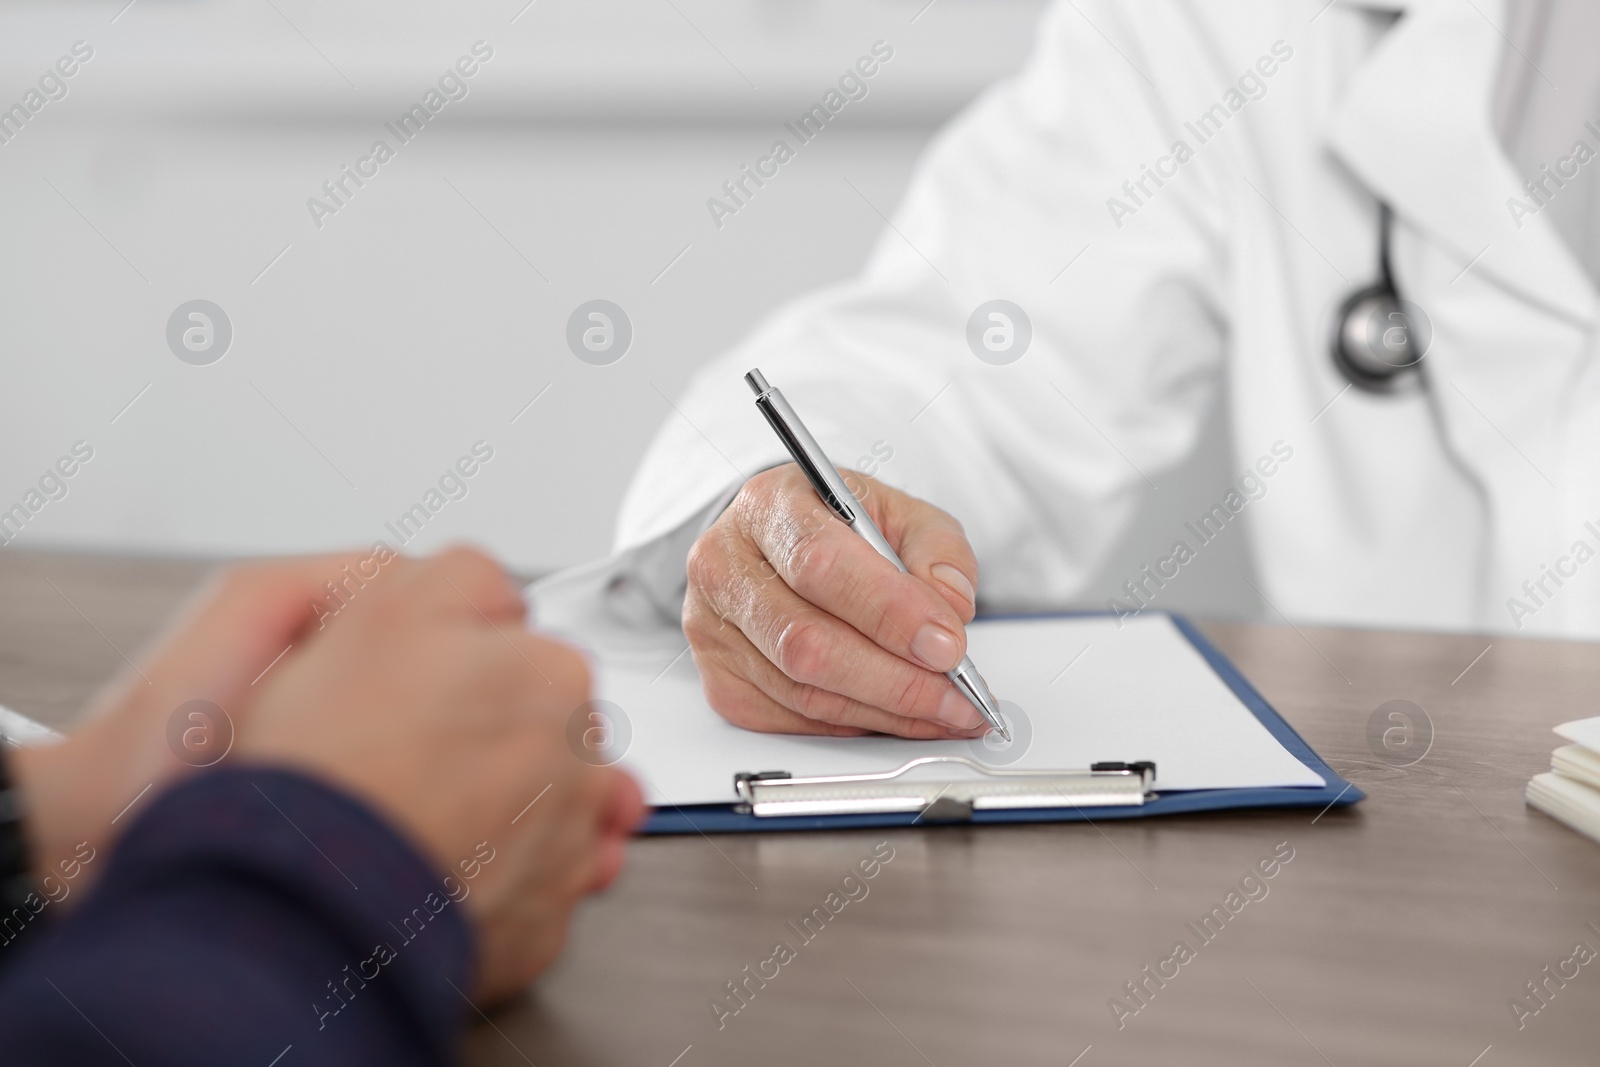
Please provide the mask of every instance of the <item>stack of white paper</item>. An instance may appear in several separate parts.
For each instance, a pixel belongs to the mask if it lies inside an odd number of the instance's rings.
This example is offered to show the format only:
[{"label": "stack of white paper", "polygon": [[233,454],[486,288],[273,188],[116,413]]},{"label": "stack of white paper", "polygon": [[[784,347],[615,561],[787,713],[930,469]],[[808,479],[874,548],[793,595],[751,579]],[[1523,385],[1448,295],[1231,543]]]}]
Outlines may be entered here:
[{"label": "stack of white paper", "polygon": [[1562,724],[1554,729],[1556,733],[1572,743],[1555,749],[1552,755],[1552,770],[1535,776],[1526,789],[1526,803],[1600,842],[1600,716]]}]

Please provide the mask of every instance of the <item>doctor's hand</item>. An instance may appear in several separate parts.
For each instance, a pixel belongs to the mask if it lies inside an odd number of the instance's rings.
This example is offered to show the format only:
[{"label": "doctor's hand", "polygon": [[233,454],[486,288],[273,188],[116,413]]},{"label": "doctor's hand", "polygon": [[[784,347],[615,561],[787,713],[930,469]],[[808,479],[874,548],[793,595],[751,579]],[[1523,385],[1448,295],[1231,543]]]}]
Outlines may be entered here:
[{"label": "doctor's hand", "polygon": [[713,526],[692,546],[682,622],[710,704],[735,725],[758,731],[846,736],[877,732],[924,739],[980,736],[988,730],[978,712],[944,676],[966,653],[964,625],[975,612],[976,560],[959,523],[944,511],[858,473],[840,471],[910,571],[903,574],[824,506],[797,465],[787,464],[751,477]]}]

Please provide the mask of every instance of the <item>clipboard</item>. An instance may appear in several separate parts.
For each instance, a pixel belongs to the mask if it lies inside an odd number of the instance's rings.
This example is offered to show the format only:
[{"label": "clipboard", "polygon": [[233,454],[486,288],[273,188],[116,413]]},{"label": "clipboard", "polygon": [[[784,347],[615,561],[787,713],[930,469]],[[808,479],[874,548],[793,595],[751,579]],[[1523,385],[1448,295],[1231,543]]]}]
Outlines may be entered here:
[{"label": "clipboard", "polygon": [[[1067,771],[995,768],[961,756],[931,756],[914,759],[889,772],[797,778],[786,772],[743,772],[734,776],[738,813],[764,817],[909,812],[931,822],[969,821],[976,811],[1142,805],[1151,792],[1157,767],[1150,761],[1096,763],[1086,770]],[[911,773],[919,768],[953,769],[957,764],[971,773],[966,777],[913,778]]]},{"label": "clipboard", "polygon": [[[934,757],[870,774],[794,777],[782,769],[751,769],[733,776],[727,804],[674,805],[654,809],[639,832],[645,834],[725,833],[1122,819],[1194,812],[1266,807],[1327,808],[1352,805],[1366,794],[1333,771],[1215,646],[1184,616],[1169,613],[1168,618],[1233,694],[1287,752],[1324,779],[1323,787],[1310,786],[1151,791],[1156,767],[1135,753],[1119,754],[1125,758],[1080,768],[1008,771],[957,759],[969,765],[947,782],[932,778],[908,787],[911,767],[950,762],[953,757]],[[1052,617],[1080,617],[1107,613],[1062,613]],[[1030,795],[1041,803],[1022,804]]]}]

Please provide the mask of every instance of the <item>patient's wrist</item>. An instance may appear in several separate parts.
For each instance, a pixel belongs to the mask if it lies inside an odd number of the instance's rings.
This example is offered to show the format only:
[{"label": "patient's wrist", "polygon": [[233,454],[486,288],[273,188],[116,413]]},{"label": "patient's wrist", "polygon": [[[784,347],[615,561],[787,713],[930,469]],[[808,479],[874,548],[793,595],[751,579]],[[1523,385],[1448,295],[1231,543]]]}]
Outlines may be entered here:
[{"label": "patient's wrist", "polygon": [[23,882],[16,887],[25,894],[31,890],[40,899],[59,904],[80,893],[89,880],[83,876],[115,829],[109,821],[115,813],[90,812],[92,770],[84,766],[84,755],[72,742],[66,741],[44,746],[15,748],[6,745],[5,758],[11,789],[11,801],[20,817],[20,837],[27,864]]}]

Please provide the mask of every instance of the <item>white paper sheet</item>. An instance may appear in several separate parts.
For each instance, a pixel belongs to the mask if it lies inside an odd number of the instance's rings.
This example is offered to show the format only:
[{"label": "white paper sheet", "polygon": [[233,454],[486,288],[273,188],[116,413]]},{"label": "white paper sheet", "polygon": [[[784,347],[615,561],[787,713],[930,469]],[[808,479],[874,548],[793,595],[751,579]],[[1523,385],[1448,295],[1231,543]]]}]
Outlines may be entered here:
[{"label": "white paper sheet", "polygon": [[1560,724],[1554,728],[1554,732],[1567,740],[1596,752],[1600,752],[1600,717],[1593,717]]},{"label": "white paper sheet", "polygon": [[622,709],[630,735],[622,763],[643,780],[649,802],[658,806],[733,802],[733,774],[744,771],[783,770],[799,776],[881,772],[923,755],[965,755],[1017,769],[1083,769],[1095,761],[1156,761],[1158,790],[1258,787],[1321,787],[1325,781],[1282,747],[1232,692],[1166,616],[1147,616],[1122,622],[1102,617],[978,622],[969,629],[969,652],[997,696],[1011,713],[1014,741],[1009,748],[993,736],[976,742],[905,740],[885,737],[827,738],[754,733],[726,724],[705,702],[690,656],[670,661],[677,648],[608,655],[597,650],[597,696]]}]

